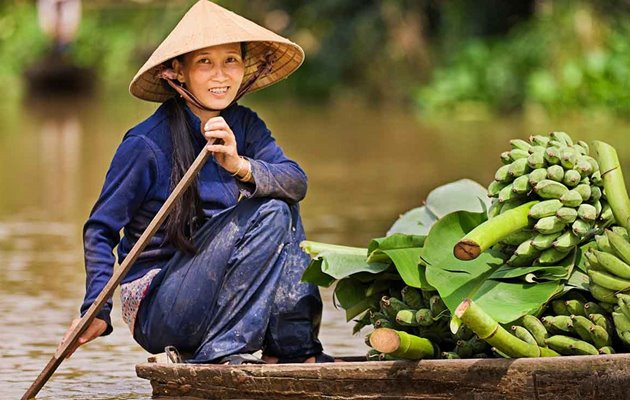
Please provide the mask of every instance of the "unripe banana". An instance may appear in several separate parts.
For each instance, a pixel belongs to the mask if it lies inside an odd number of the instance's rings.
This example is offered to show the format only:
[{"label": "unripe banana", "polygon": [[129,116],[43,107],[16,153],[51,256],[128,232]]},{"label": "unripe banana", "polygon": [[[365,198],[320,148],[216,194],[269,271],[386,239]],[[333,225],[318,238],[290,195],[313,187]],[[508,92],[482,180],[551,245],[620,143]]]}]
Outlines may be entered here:
[{"label": "unripe banana", "polygon": [[512,191],[516,193],[517,194],[525,194],[531,190],[531,186],[529,182],[529,175],[522,175],[515,179],[512,183]]},{"label": "unripe banana", "polygon": [[500,203],[503,203],[510,200],[516,199],[519,195],[513,191],[513,183],[512,183],[507,185],[502,189],[500,190],[497,198]]},{"label": "unripe banana", "polygon": [[493,199],[487,213],[488,215],[488,219],[490,219],[499,215],[502,207],[505,203],[499,203],[497,199]]},{"label": "unripe banana", "polygon": [[401,295],[403,302],[407,304],[410,308],[415,310],[426,307],[423,300],[422,292],[418,289],[410,286],[405,286],[401,291]]},{"label": "unripe banana", "polygon": [[566,146],[573,146],[573,142],[571,138],[567,133],[560,131],[554,131],[549,134],[551,140],[555,140],[559,142],[564,144]]},{"label": "unripe banana", "polygon": [[511,328],[512,333],[518,338],[530,344],[537,345],[537,343],[535,339],[531,333],[525,328],[521,326],[516,325],[512,325]]},{"label": "unripe banana", "polygon": [[630,241],[628,231],[624,228],[620,226],[612,226],[610,229],[615,233],[620,236],[627,241]]},{"label": "unripe banana", "polygon": [[526,315],[522,317],[521,321],[523,325],[532,335],[536,341],[539,346],[546,347],[545,340],[548,336],[548,333],[542,322],[537,318],[531,315]]},{"label": "unripe banana", "polygon": [[600,214],[599,215],[599,219],[604,222],[606,223],[613,222],[614,220],[614,216],[611,208],[609,204],[607,203],[602,203],[602,209]]},{"label": "unripe banana", "polygon": [[432,315],[434,319],[437,319],[444,316],[447,316],[447,308],[445,304],[439,295],[433,295],[429,300],[429,307]]},{"label": "unripe banana", "polygon": [[580,175],[583,179],[589,176],[593,173],[593,168],[590,162],[584,157],[580,157],[577,162],[574,168]]},{"label": "unripe banana", "polygon": [[501,243],[512,246],[517,246],[526,241],[531,239],[536,235],[533,231],[525,229],[518,231],[513,233],[505,237],[501,242]]},{"label": "unripe banana", "polygon": [[529,152],[525,150],[517,149],[512,149],[509,153],[511,158],[515,161],[522,158],[526,158],[529,156]]},{"label": "unripe banana", "polygon": [[561,150],[560,162],[563,167],[568,170],[573,169],[576,164],[578,159],[580,156],[576,150],[571,147],[566,147]]},{"label": "unripe banana", "polygon": [[517,159],[513,162],[510,164],[508,172],[509,175],[514,178],[521,176],[530,171],[529,165],[527,163],[527,158],[520,158],[522,159]]},{"label": "unripe banana", "polygon": [[416,320],[418,324],[419,325],[424,327],[431,326],[433,323],[433,316],[430,310],[430,309],[423,308],[418,310],[417,311],[415,315]]},{"label": "unripe banana", "polygon": [[530,143],[533,145],[537,146],[546,147],[549,142],[550,138],[546,136],[542,135],[531,135],[529,138]]},{"label": "unripe banana", "polygon": [[563,178],[563,182],[567,187],[571,188],[577,186],[580,182],[582,178],[579,172],[575,170],[571,169],[566,171]]},{"label": "unripe banana", "polygon": [[544,316],[541,320],[547,331],[554,332],[560,332],[573,333],[573,323],[570,316],[564,315],[559,315],[557,316]]},{"label": "unripe banana", "polygon": [[[591,199],[592,201],[592,205],[595,207],[597,215],[601,215],[602,209],[603,208],[602,205],[601,201],[597,200],[595,201]],[[594,188],[593,186],[592,188]]]},{"label": "unripe banana", "polygon": [[586,260],[591,268],[594,269],[598,270],[602,270],[602,269],[599,265],[597,258],[593,252],[594,248],[591,248],[584,252],[583,255]]},{"label": "unripe banana", "polygon": [[579,144],[578,145],[577,143],[572,146],[580,155],[587,155],[587,152],[585,148]]},{"label": "unripe banana", "polygon": [[594,314],[601,314],[605,313],[605,310],[598,304],[594,302],[588,302],[584,304],[584,308],[585,312],[587,315]]},{"label": "unripe banana", "polygon": [[397,327],[388,319],[382,318],[384,319],[379,319],[373,323],[373,326],[378,329],[379,328],[387,328],[396,329]]},{"label": "unripe banana", "polygon": [[[593,283],[611,291],[624,291],[630,289],[630,280],[627,280],[603,271],[598,271],[591,269],[587,271],[587,273]],[[595,298],[597,298],[594,294],[591,288],[591,292]],[[597,299],[601,301],[603,300]]]},{"label": "unripe banana", "polygon": [[551,302],[551,306],[554,314],[557,315],[565,315],[570,316],[571,314],[568,310],[565,301],[561,300],[557,299],[559,300],[554,300]]},{"label": "unripe banana", "polygon": [[630,331],[625,331],[623,332],[618,333],[618,335],[621,340],[625,345],[630,347]]},{"label": "unripe banana", "polygon": [[514,252],[514,253],[507,262],[508,265],[515,267],[523,267],[531,265],[532,263],[536,258],[538,256],[539,252],[537,252],[531,255],[521,255],[515,253],[517,252]]},{"label": "unripe banana", "polygon": [[591,198],[592,194],[592,190],[590,185],[588,184],[580,183],[579,185],[574,188],[574,190],[578,192],[581,196],[583,201],[587,201]]},{"label": "unripe banana", "polygon": [[583,341],[592,342],[592,336],[591,338],[590,328],[595,324],[585,317],[576,315],[572,315],[571,317],[573,321],[573,329]]},{"label": "unripe banana", "polygon": [[552,165],[547,168],[547,175],[548,179],[558,182],[562,182],[564,178],[564,169],[562,166],[558,165]]},{"label": "unripe banana", "polygon": [[[589,290],[591,294],[594,298],[600,302],[610,304],[617,304],[617,299],[615,296],[615,291],[601,286],[591,281],[589,285]],[[596,272],[592,270],[588,270],[586,274]]]},{"label": "unripe banana", "polygon": [[617,298],[618,310],[628,318],[630,318],[630,299],[629,299],[627,294],[622,293],[618,293],[616,294]]},{"label": "unripe banana", "polygon": [[595,207],[589,204],[580,204],[580,205],[577,212],[578,213],[578,217],[586,221],[594,222],[597,218],[597,211]]},{"label": "unripe banana", "polygon": [[395,320],[398,311],[409,308],[409,306],[398,299],[394,297],[383,296],[380,301],[380,307],[382,312],[391,320]]},{"label": "unripe banana", "polygon": [[569,191],[567,187],[561,183],[552,180],[546,179],[541,181],[534,187],[534,191],[538,194],[538,196],[544,199],[559,199],[565,194]]},{"label": "unripe banana", "polygon": [[581,239],[574,234],[570,231],[566,231],[559,237],[556,240],[553,244],[553,247],[558,251],[566,253],[572,249],[580,243]]},{"label": "unripe banana", "polygon": [[544,152],[546,148],[546,146],[536,145],[532,144],[532,145],[529,150],[528,150],[530,154],[536,153],[540,153],[544,155]]},{"label": "unripe banana", "polygon": [[509,151],[505,151],[500,154],[500,159],[501,157],[502,164],[507,165],[511,164],[511,163],[513,160],[511,156]]},{"label": "unripe banana", "polygon": [[531,144],[524,140],[520,139],[513,139],[509,141],[513,149],[518,149],[526,151],[528,151],[531,146]]},{"label": "unripe banana", "polygon": [[[607,317],[601,313],[592,313],[588,315],[589,320],[591,320],[594,324],[599,326],[605,329],[610,333],[614,332],[613,331],[613,327],[611,326],[609,321]],[[605,310],[604,313],[608,314]]]},{"label": "unripe banana", "polygon": [[572,231],[579,237],[583,237],[587,235],[594,225],[590,222],[588,222],[578,218],[571,226]]},{"label": "unripe banana", "polygon": [[597,246],[598,250],[609,253],[614,253],[614,252],[610,244],[607,236],[605,235],[595,235],[595,239]]},{"label": "unripe banana", "polygon": [[528,160],[528,164],[531,169],[536,169],[545,167],[546,162],[544,156],[544,151],[537,151],[530,154],[527,159]]},{"label": "unripe banana", "polygon": [[501,189],[502,189],[509,184],[508,183],[496,181],[497,180],[493,180],[488,187],[488,196],[491,197],[497,197]]},{"label": "unripe banana", "polygon": [[555,233],[546,235],[544,234],[538,234],[534,236],[531,240],[532,246],[539,250],[544,250],[548,249],[552,247],[553,243],[563,232],[557,232]]},{"label": "unripe banana", "polygon": [[582,157],[584,159],[591,164],[592,170],[591,176],[594,173],[599,171],[599,166],[598,162],[592,157],[587,155]]},{"label": "unripe banana", "polygon": [[569,190],[563,194],[560,198],[560,200],[563,204],[564,205],[570,207],[577,207],[583,202],[582,197],[578,191],[574,190]]},{"label": "unripe banana", "polygon": [[400,310],[397,314],[395,319],[398,324],[402,326],[417,326],[419,325],[415,318],[415,314],[418,310],[406,309],[404,310]]},{"label": "unripe banana", "polygon": [[615,351],[613,347],[611,346],[605,346],[598,349],[598,350],[600,354],[605,355],[615,354]]},{"label": "unripe banana", "polygon": [[495,175],[495,180],[499,182],[506,183],[511,181],[512,177],[509,173],[509,168],[510,170],[511,163],[509,164],[501,166],[496,172]]},{"label": "unripe banana", "polygon": [[440,356],[444,359],[461,359],[461,357],[455,352],[442,352]]},{"label": "unripe banana", "polygon": [[605,329],[600,326],[594,324],[590,329],[591,336],[593,344],[598,348],[609,346],[613,343],[609,334]]},{"label": "unripe banana", "polygon": [[568,254],[568,252],[558,250],[552,247],[546,250],[542,251],[537,261],[542,265],[549,265],[554,264],[560,261],[565,258]]},{"label": "unripe banana", "polygon": [[587,155],[590,154],[590,148],[586,141],[579,140],[576,144],[580,146],[585,150],[585,154]]},{"label": "unripe banana", "polygon": [[530,218],[538,219],[555,215],[556,211],[558,211],[563,205],[560,200],[556,199],[551,199],[549,200],[542,201],[536,204],[531,207],[528,214]]},{"label": "unripe banana", "polygon": [[523,199],[519,196],[515,194],[514,194],[511,199],[502,203],[498,203],[502,205],[500,211],[501,214],[506,212],[523,204]]},{"label": "unripe banana", "polygon": [[595,171],[590,177],[591,183],[596,186],[601,187],[603,186],[603,182],[600,171]]},{"label": "unripe banana", "polygon": [[552,165],[556,165],[560,163],[560,157],[561,151],[559,147],[552,146],[546,148],[544,157],[548,164]]},{"label": "unripe banana", "polygon": [[624,314],[620,312],[612,312],[612,316],[614,325],[615,325],[615,329],[621,331],[630,331],[630,318],[629,318]]},{"label": "unripe banana", "polygon": [[534,230],[540,233],[545,234],[550,234],[562,231],[565,228],[566,224],[555,216],[551,216],[547,217],[544,217],[538,220],[534,226]]},{"label": "unripe banana", "polygon": [[563,335],[555,335],[546,339],[545,343],[552,349],[563,355],[599,355],[598,349],[589,343],[575,338]]},{"label": "unripe banana", "polygon": [[578,215],[577,211],[575,208],[567,207],[562,207],[557,210],[555,216],[562,221],[567,224],[571,224],[572,223],[577,219],[577,215]]},{"label": "unripe banana", "polygon": [[539,182],[547,178],[547,169],[545,168],[537,168],[539,169],[535,169],[529,173],[529,182],[532,187],[533,187]]},{"label": "unripe banana", "polygon": [[619,256],[624,262],[630,264],[630,242],[622,236],[618,234],[612,230],[606,230],[605,233],[611,248],[613,249],[615,254]]},{"label": "unripe banana", "polygon": [[584,308],[584,303],[581,301],[576,299],[572,299],[570,300],[566,300],[565,303],[566,308],[570,315],[573,315],[586,317],[586,314]]}]

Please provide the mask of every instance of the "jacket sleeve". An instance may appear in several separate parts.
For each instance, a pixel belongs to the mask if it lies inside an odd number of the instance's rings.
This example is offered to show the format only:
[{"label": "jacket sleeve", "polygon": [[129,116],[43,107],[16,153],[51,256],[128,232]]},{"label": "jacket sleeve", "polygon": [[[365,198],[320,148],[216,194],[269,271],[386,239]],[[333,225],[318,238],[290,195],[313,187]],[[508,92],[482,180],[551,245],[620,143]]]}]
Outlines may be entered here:
[{"label": "jacket sleeve", "polygon": [[[106,175],[104,184],[100,195],[92,210],[89,218],[84,226],[83,233],[86,276],[86,294],[80,310],[83,316],[112,276],[115,262],[113,250],[120,240],[120,231],[130,220],[149,192],[157,174],[157,165],[155,154],[147,141],[143,138],[135,136],[129,136],[123,140],[116,152]],[[105,336],[113,331],[110,315],[112,304],[111,297],[96,316],[106,321],[108,325]]]},{"label": "jacket sleeve", "polygon": [[237,181],[241,192],[247,197],[267,197],[283,199],[291,203],[297,203],[305,197],[307,188],[307,176],[300,166],[294,161],[288,158],[277,144],[270,131],[262,120],[252,110],[247,110],[244,126],[245,132],[245,151],[244,156],[248,158],[251,164],[254,184],[247,184]]}]

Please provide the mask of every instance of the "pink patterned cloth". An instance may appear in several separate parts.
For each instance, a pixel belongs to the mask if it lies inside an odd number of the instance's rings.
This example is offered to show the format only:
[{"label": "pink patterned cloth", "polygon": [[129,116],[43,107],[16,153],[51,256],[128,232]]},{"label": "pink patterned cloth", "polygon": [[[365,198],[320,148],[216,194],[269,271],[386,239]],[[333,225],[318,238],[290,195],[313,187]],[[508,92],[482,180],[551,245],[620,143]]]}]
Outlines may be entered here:
[{"label": "pink patterned cloth", "polygon": [[128,326],[133,335],[135,320],[141,301],[145,296],[154,277],[161,269],[157,268],[149,271],[142,277],[128,283],[121,285],[121,291],[122,317],[124,321]]}]

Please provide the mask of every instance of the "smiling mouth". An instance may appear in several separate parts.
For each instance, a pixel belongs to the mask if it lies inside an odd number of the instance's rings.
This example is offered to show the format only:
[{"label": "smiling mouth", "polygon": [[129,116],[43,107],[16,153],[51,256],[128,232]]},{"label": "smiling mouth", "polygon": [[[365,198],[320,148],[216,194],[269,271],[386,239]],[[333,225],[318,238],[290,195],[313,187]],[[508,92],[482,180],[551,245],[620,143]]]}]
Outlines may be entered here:
[{"label": "smiling mouth", "polygon": [[210,92],[214,94],[224,94],[228,91],[229,87],[216,87],[218,88],[213,88],[209,89]]}]

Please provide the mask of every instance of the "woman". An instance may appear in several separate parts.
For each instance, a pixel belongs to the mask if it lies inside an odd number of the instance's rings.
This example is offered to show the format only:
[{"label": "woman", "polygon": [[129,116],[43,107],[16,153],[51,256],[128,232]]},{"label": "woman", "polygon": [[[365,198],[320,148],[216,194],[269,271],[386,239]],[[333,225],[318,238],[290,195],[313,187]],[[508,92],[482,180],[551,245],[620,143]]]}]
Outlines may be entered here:
[{"label": "woman", "polygon": [[[151,117],[127,132],[112,161],[103,189],[84,228],[87,292],[80,312],[85,313],[112,274],[114,262],[113,249],[118,244],[118,258],[122,261],[204,145],[214,154],[201,170],[194,185],[177,202],[165,225],[161,227],[123,280],[121,287],[123,316],[137,342],[151,354],[175,347],[188,355],[187,363],[219,362],[262,362],[251,357],[251,353],[263,349],[263,362],[331,362],[317,338],[322,303],[316,287],[298,282],[309,260],[297,245],[305,238],[297,204],[306,193],[306,177],[299,165],[285,156],[262,121],[250,110],[235,103],[244,94],[270,85],[292,73],[303,62],[303,51],[294,43],[206,0],[201,0],[192,7],[144,65],[130,84],[130,93],[144,100],[164,102]],[[80,338],[76,347],[111,332],[110,301]],[[118,232],[124,228],[122,240]],[[77,318],[66,336],[78,322]]]}]

